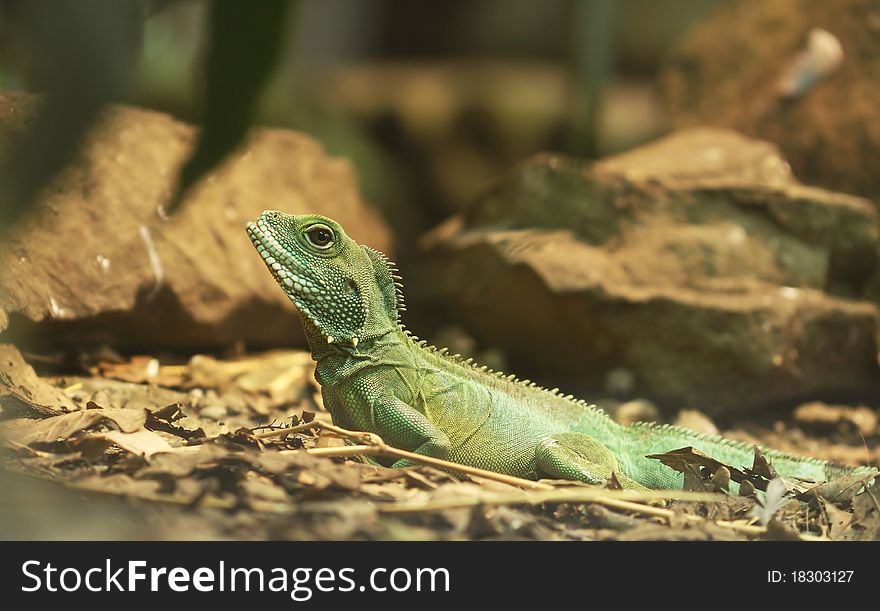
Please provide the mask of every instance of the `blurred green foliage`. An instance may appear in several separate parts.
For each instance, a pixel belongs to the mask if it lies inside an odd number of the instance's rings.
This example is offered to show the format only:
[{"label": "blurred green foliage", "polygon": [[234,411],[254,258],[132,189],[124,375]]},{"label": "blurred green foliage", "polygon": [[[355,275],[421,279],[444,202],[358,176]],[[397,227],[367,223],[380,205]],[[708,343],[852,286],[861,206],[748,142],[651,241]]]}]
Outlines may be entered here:
[{"label": "blurred green foliage", "polygon": [[132,64],[139,44],[138,6],[134,1],[86,0],[79,2],[53,2],[49,0],[7,1],[2,2],[4,34],[8,48],[14,54],[29,84],[45,94],[40,114],[29,128],[12,143],[0,168],[0,226],[4,226],[20,214],[51,176],[55,175],[74,153],[86,129],[94,120],[103,104],[117,95]]},{"label": "blurred green foliage", "polygon": [[210,37],[205,65],[205,90],[203,102],[202,131],[198,145],[181,172],[177,194],[171,200],[169,210],[177,207],[188,189],[226,157],[242,140],[255,114],[260,95],[268,82],[282,47],[289,0],[263,0],[246,3],[239,0],[213,0],[208,23]]},{"label": "blurred green foliage", "polygon": [[[6,81],[22,80],[28,88],[45,94],[40,112],[33,124],[4,150],[0,171],[0,227],[6,227],[24,213],[37,194],[67,163],[104,105],[119,98],[128,83],[140,51],[145,18],[174,4],[176,0],[80,0],[76,2],[45,0],[0,0],[0,32],[5,68],[14,70],[15,76],[2,78]],[[255,3],[236,0],[211,0],[207,23],[209,44],[204,61],[201,137],[191,158],[182,170],[175,205],[190,186],[219,163],[241,141],[254,115],[258,100],[269,79],[281,49],[291,0],[261,0]]]}]

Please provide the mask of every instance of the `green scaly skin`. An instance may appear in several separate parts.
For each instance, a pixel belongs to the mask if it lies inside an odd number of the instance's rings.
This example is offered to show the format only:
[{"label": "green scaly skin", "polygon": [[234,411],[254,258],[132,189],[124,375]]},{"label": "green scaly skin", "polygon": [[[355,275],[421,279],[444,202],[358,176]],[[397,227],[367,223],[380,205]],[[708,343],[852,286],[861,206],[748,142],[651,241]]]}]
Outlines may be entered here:
[{"label": "green scaly skin", "polygon": [[[299,311],[326,406],[337,426],[376,433],[396,448],[528,479],[550,477],[602,484],[614,473],[626,488],[681,488],[684,475],[647,456],[691,446],[726,464],[741,467],[753,464],[753,446],[672,426],[648,424],[619,425],[597,407],[451,356],[413,337],[398,320],[403,307],[397,271],[382,254],[349,238],[338,223],[319,215],[295,216],[268,210],[247,227],[248,234],[272,274]],[[850,468],[811,458],[802,458],[767,449],[761,449],[781,475],[819,482],[849,472]],[[416,463],[401,459],[391,466],[402,467]]]}]

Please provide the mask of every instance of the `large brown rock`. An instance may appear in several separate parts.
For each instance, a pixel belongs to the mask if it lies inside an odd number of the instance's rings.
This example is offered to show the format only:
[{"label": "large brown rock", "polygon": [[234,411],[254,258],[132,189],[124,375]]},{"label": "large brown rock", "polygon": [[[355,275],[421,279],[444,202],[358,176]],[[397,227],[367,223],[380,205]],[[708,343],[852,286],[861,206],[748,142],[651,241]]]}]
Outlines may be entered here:
[{"label": "large brown rock", "polygon": [[875,266],[878,239],[877,214],[869,201],[798,185],[774,147],[727,131],[706,129],[679,133],[635,151],[591,165],[547,154],[529,160],[460,217],[455,217],[424,238],[424,245],[433,256],[434,290],[485,344],[503,347],[520,371],[555,381],[565,377],[598,387],[609,370],[624,367],[634,372],[639,390],[659,400],[690,403],[711,414],[835,391],[864,391],[876,382],[877,308],[861,298]]},{"label": "large brown rock", "polygon": [[[346,161],[328,158],[318,143],[303,135],[284,130],[260,130],[190,196],[180,211],[167,221],[158,211],[171,194],[178,170],[193,148],[195,129],[164,114],[119,106],[111,110],[90,136],[84,151],[60,179],[47,189],[34,211],[0,247],[0,330],[10,327],[6,334],[43,333],[55,342],[109,342],[117,346],[191,348],[220,347],[240,340],[254,346],[297,344],[304,339],[292,306],[274,283],[246,236],[243,225],[267,208],[295,213],[318,212],[339,220],[354,238],[384,249],[390,248],[390,233],[374,209],[361,200],[351,166]],[[0,148],[34,113],[34,99],[23,94],[0,93]]]},{"label": "large brown rock", "polygon": [[880,114],[877,109],[880,98],[880,10],[875,0],[776,0],[765,2],[734,0],[724,3],[714,16],[686,37],[670,57],[661,75],[663,94],[672,124],[679,128],[702,125],[724,126],[777,143],[802,181],[880,199]]}]

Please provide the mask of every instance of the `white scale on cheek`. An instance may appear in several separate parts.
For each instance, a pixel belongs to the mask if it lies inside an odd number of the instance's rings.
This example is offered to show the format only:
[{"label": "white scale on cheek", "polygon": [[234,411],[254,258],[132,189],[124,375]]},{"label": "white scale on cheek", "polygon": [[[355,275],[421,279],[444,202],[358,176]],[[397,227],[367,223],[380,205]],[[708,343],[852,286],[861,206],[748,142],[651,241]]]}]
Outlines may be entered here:
[{"label": "white scale on cheek", "polygon": [[284,285],[301,293],[313,295],[315,299],[323,301],[323,297],[315,287],[313,282],[294,273],[284,269],[279,259],[290,267],[294,266],[294,261],[281,246],[279,242],[271,236],[267,228],[263,227],[264,231],[265,246],[261,245],[262,250],[260,252],[266,263],[277,275]]}]

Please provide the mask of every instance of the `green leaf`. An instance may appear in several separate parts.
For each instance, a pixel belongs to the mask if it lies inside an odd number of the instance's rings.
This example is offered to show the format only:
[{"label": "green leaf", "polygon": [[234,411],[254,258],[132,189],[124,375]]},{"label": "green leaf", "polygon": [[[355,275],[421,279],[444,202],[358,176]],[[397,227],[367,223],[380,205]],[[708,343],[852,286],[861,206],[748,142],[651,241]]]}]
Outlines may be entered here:
[{"label": "green leaf", "polygon": [[209,20],[209,41],[205,70],[205,83],[202,131],[196,149],[181,171],[176,193],[167,207],[169,212],[179,206],[187,192],[199,179],[216,166],[241,143],[253,119],[259,99],[275,67],[282,46],[288,11],[292,2],[288,0],[264,0],[249,3],[238,0],[213,0]]},{"label": "green leaf", "polygon": [[74,156],[87,129],[93,123],[104,104],[118,95],[127,78],[139,47],[141,24],[139,4],[133,0],[81,0],[77,2],[55,2],[48,0],[36,0],[31,2],[6,4],[9,32],[19,35],[14,39],[17,53],[31,70],[26,76],[30,87],[46,93],[41,110],[31,125],[5,150],[0,171],[0,228],[5,227],[23,213],[41,190]]}]

